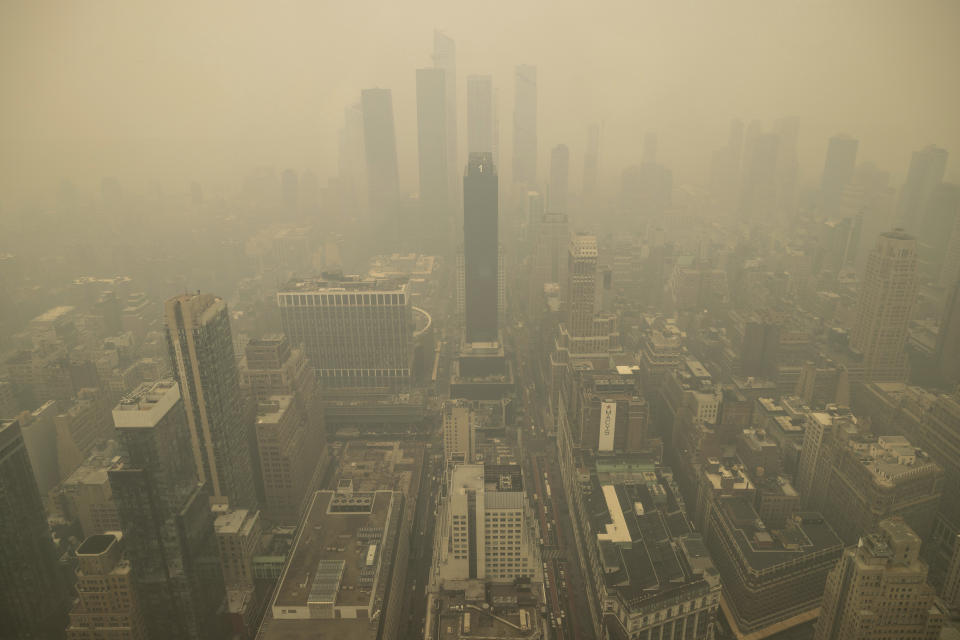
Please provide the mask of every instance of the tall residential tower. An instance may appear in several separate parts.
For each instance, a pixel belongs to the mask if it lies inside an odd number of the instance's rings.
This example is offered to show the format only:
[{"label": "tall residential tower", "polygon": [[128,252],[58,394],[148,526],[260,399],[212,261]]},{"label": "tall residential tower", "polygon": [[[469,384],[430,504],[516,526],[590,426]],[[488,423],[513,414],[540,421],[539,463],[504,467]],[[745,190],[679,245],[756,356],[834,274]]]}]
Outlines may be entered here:
[{"label": "tall residential tower", "polygon": [[899,229],[881,234],[874,249],[869,255],[860,291],[855,322],[851,336],[851,346],[863,355],[867,378],[872,381],[904,381],[907,375],[907,356],[904,348],[918,286],[917,263],[917,243],[914,237]]},{"label": "tall residential tower", "polygon": [[208,482],[212,499],[217,502],[228,500],[232,506],[251,506],[255,499],[252,478],[251,455],[249,444],[250,424],[240,393],[238,369],[234,353],[229,314],[225,302],[211,294],[198,293],[174,297],[166,302],[165,318],[170,356],[186,409],[189,429],[197,472],[201,480]]}]

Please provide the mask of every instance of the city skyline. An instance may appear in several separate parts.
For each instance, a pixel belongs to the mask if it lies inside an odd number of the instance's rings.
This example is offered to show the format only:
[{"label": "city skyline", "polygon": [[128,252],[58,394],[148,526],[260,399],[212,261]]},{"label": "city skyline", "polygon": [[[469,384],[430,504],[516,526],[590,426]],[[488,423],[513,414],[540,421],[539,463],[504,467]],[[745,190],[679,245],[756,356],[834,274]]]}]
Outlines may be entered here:
[{"label": "city skyline", "polygon": [[[331,637],[354,640],[949,640],[960,634],[960,186],[957,174],[960,10],[945,3],[766,4],[608,8],[539,0],[510,9],[431,4],[246,6],[243,0],[228,12],[155,6],[0,8],[0,77],[13,95],[0,111],[0,513],[0,640],[308,640]],[[208,17],[218,36],[203,39]]]}]

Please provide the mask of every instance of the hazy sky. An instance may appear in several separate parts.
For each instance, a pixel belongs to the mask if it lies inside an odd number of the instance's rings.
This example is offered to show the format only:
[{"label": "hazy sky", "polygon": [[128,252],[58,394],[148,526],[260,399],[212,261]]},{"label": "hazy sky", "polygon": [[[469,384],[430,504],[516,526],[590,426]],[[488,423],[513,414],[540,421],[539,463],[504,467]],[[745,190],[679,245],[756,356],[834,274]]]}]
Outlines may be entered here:
[{"label": "hazy sky", "polygon": [[602,172],[612,174],[639,158],[639,143],[645,130],[658,131],[661,161],[674,168],[680,182],[703,177],[713,149],[722,144],[731,117],[759,118],[767,125],[784,114],[801,117],[800,159],[807,178],[819,175],[828,134],[843,131],[861,138],[860,160],[875,160],[901,180],[913,149],[936,142],[953,154],[947,173],[960,176],[960,1],[758,2],[586,2],[563,0],[430,1],[155,2],[78,0],[67,2],[5,0],[0,5],[0,199],[16,200],[17,195],[67,176],[92,186],[105,174],[136,184],[233,177],[255,165],[314,169],[324,180],[336,166],[336,136],[345,106],[358,99],[360,88],[379,86],[393,89],[403,189],[416,190],[415,68],[430,65],[433,28],[441,28],[457,41],[460,120],[463,127],[466,74],[491,71],[500,90],[501,158],[509,159],[514,64],[539,65],[541,177],[552,145],[569,144],[574,187],[579,183],[587,123],[603,120]]}]

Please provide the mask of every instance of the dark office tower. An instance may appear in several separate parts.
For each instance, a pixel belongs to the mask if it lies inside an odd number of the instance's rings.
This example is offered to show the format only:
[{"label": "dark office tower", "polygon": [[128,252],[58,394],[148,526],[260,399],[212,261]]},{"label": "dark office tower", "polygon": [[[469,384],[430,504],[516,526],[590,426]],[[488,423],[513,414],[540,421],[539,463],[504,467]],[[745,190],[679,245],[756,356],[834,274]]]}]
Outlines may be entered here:
[{"label": "dark office tower", "polygon": [[538,102],[537,91],[537,67],[529,65],[516,66],[513,143],[513,182],[535,185],[537,176],[537,106]]},{"label": "dark office tower", "polygon": [[145,383],[121,401],[113,411],[113,420],[126,454],[109,470],[108,475],[122,528],[139,607],[150,640],[186,639],[195,640],[218,637],[218,612],[224,597],[222,580],[217,580],[217,551],[213,513],[209,507],[206,486],[198,477],[194,463],[192,436],[188,424],[189,413],[174,380]]},{"label": "dark office tower", "polygon": [[777,159],[779,138],[773,133],[755,133],[755,137],[748,135],[745,146],[744,169],[741,186],[740,203],[740,211],[742,219],[747,222],[768,222],[774,218],[777,211]]},{"label": "dark office tower", "polygon": [[449,218],[449,197],[448,158],[446,116],[446,87],[447,72],[439,68],[425,68],[416,70],[418,141],[420,201],[428,228],[434,228],[438,225],[446,226]]},{"label": "dark office tower", "polygon": [[299,201],[299,175],[292,169],[285,169],[281,175],[281,188],[282,202],[285,212],[289,214],[296,213]]},{"label": "dark office tower", "polygon": [[29,457],[17,421],[0,420],[0,638],[9,640],[61,638],[66,624],[66,603],[65,592],[58,573],[57,557]]},{"label": "dark office tower", "polygon": [[550,180],[548,195],[548,203],[547,212],[552,213],[564,214],[568,212],[567,200],[568,196],[569,168],[569,149],[564,143],[553,148],[551,155]]},{"label": "dark office tower", "polygon": [[918,283],[917,264],[917,244],[915,238],[898,229],[881,234],[874,249],[869,255],[860,290],[855,321],[851,335],[851,346],[863,355],[867,381],[904,381],[908,373],[905,347],[912,310],[916,299]]},{"label": "dark office tower", "polygon": [[935,591],[927,582],[928,567],[919,557],[922,539],[902,520],[897,518],[880,521],[878,532],[871,532],[860,538],[859,544],[846,550],[840,561],[827,577],[820,614],[816,624],[814,640],[906,640],[938,638],[943,624],[942,613],[934,605]]},{"label": "dark office tower", "polygon": [[588,127],[586,151],[584,158],[582,189],[583,200],[588,203],[595,197],[597,188],[599,157],[600,126],[595,124]]},{"label": "dark office tower", "polygon": [[456,72],[456,48],[454,40],[436,29],[434,35],[434,47],[433,60],[434,68],[442,70],[444,74],[445,114],[444,112],[447,167],[446,165],[447,191],[451,197],[451,202],[458,202],[456,196],[459,192],[459,185],[460,179],[457,159],[457,147],[458,129],[457,125]]},{"label": "dark office tower", "polygon": [[254,499],[250,453],[250,427],[240,394],[238,370],[234,353],[228,310],[224,301],[210,294],[197,293],[178,296],[167,301],[165,307],[165,319],[170,357],[187,412],[187,422],[193,446],[193,454],[200,479],[207,482],[214,502],[228,501],[232,507],[252,506]]},{"label": "dark office tower", "polygon": [[778,209],[781,214],[789,214],[794,211],[796,202],[799,165],[797,154],[797,142],[799,126],[799,119],[795,117],[780,118],[775,124],[774,131],[778,138],[777,157],[777,180],[776,193]]},{"label": "dark office tower", "polygon": [[907,177],[901,190],[897,206],[897,219],[899,224],[909,231],[916,232],[916,227],[922,216],[928,201],[937,185],[943,180],[949,152],[944,149],[931,145],[913,153]]},{"label": "dark office tower", "polygon": [[498,343],[498,176],[492,161],[492,153],[470,153],[463,184],[464,196],[464,270],[466,343]]},{"label": "dark office tower", "polygon": [[935,355],[939,375],[943,386],[953,387],[960,383],[960,278],[951,287],[939,329]]},{"label": "dark office tower", "polygon": [[367,181],[372,222],[383,234],[397,229],[395,218],[399,203],[399,192],[397,154],[391,91],[387,89],[368,89],[361,92],[361,106],[363,122],[363,136],[365,152]]},{"label": "dark office tower", "polygon": [[844,188],[850,183],[854,175],[859,141],[847,135],[839,134],[829,139],[825,163],[821,179],[820,190],[821,203],[826,208],[832,208],[840,203]]},{"label": "dark office tower", "polygon": [[467,116],[468,152],[493,152],[493,96],[492,75],[469,75],[467,79]]}]

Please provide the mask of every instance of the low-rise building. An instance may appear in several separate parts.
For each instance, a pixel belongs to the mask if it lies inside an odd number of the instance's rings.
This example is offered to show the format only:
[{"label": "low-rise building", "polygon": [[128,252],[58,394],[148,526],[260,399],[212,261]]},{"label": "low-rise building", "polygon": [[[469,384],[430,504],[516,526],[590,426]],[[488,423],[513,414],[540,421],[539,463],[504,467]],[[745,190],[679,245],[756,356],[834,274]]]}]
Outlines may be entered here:
[{"label": "low-rise building", "polygon": [[381,491],[356,493],[324,490],[316,492],[299,531],[258,636],[264,640],[303,640],[321,637],[335,637],[344,640],[375,640],[396,638],[406,567],[397,556],[398,551],[409,545],[409,540],[400,535],[404,508],[403,495],[392,491]]},{"label": "low-rise building", "polygon": [[532,513],[523,490],[523,479],[520,465],[462,464],[454,467],[448,477],[447,491],[439,512],[434,568],[437,583],[446,588],[465,581],[476,580],[483,582],[511,582],[519,578],[540,579],[540,564]]},{"label": "low-rise building", "polygon": [[778,529],[768,528],[747,497],[720,497],[708,505],[705,533],[708,548],[721,576],[723,587],[722,605],[725,617],[739,637],[747,636],[759,639],[810,621],[816,618],[827,574],[833,567],[843,550],[843,543],[821,515],[813,512],[797,514]]}]

